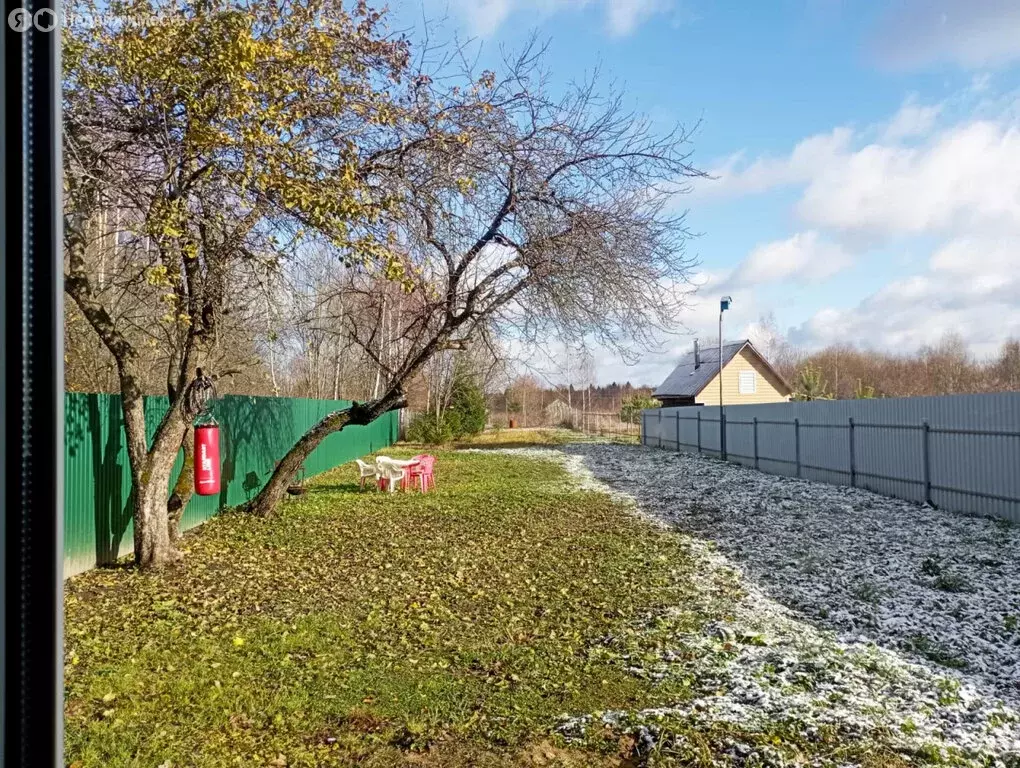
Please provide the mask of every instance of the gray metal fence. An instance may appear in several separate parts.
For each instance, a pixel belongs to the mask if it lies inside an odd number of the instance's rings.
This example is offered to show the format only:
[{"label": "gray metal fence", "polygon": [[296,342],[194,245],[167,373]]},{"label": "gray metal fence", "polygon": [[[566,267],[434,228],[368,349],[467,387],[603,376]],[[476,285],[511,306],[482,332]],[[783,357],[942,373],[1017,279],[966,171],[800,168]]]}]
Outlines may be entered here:
[{"label": "gray metal fence", "polygon": [[770,473],[865,488],[882,494],[928,504],[954,511],[997,516],[1020,522],[1020,393],[780,403],[719,407],[688,407],[647,410],[642,413],[641,441],[646,445],[713,455]]}]

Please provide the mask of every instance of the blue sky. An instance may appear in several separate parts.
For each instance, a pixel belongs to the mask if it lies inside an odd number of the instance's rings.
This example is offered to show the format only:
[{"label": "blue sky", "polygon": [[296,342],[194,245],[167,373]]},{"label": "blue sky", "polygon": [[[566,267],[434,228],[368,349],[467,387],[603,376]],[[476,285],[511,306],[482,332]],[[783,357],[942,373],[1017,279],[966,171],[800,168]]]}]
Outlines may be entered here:
[{"label": "blue sky", "polygon": [[[600,379],[659,383],[694,334],[713,336],[718,295],[731,293],[735,303],[727,318],[727,337],[752,336],[759,316],[771,312],[790,339],[807,349],[842,341],[886,350],[912,351],[950,331],[961,334],[978,357],[990,355],[1008,336],[1020,337],[1020,6],[1015,0],[905,0],[884,3],[823,0],[752,2],[693,0],[424,0],[426,16],[445,16],[445,31],[477,39],[483,62],[502,46],[519,47],[533,31],[550,44],[547,66],[556,82],[577,79],[596,68],[623,88],[633,107],[666,127],[676,121],[700,125],[693,142],[695,164],[714,175],[682,200],[692,229],[703,234],[690,245],[701,262],[697,278],[703,285],[689,312],[677,318],[677,334],[635,366],[627,366],[607,350],[596,350]],[[421,0],[394,5],[400,18],[421,18]]]}]

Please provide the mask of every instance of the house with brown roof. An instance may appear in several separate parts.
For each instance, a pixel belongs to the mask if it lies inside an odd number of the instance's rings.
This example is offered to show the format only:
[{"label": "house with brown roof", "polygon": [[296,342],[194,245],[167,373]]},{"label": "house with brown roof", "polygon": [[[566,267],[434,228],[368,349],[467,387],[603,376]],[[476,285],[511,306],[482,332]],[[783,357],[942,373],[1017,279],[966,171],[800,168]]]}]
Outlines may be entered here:
[{"label": "house with brown roof", "polygon": [[[722,347],[722,392],[724,405],[753,404],[790,401],[793,391],[789,385],[747,339],[724,343]],[[683,356],[674,370],[652,395],[666,407],[699,405],[718,406],[720,397],[719,370],[719,347],[702,348],[696,340],[692,352]]]}]

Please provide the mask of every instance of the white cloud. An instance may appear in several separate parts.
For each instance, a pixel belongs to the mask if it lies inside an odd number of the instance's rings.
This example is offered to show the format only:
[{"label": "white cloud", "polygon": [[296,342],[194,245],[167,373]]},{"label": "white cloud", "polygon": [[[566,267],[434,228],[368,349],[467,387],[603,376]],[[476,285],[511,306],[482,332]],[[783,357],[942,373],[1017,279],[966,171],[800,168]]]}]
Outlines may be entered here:
[{"label": "white cloud", "polygon": [[606,17],[608,29],[612,35],[621,37],[631,34],[635,29],[654,15],[668,11],[672,6],[671,0],[606,0]]},{"label": "white cloud", "polygon": [[492,37],[502,25],[515,15],[528,16],[528,24],[534,24],[536,16],[541,19],[563,12],[577,12],[596,5],[603,15],[607,31],[612,36],[623,37],[633,33],[639,26],[655,16],[673,12],[676,8],[677,0],[454,0],[454,6],[466,21],[471,32],[482,37]]},{"label": "white cloud", "polygon": [[513,0],[467,0],[457,4],[466,20],[472,33],[484,37],[489,37],[500,27],[510,14],[513,9]]},{"label": "white cloud", "polygon": [[728,282],[734,286],[744,287],[784,281],[799,282],[817,282],[833,275],[850,265],[852,261],[851,255],[838,245],[822,239],[815,230],[795,234],[788,239],[770,242],[756,247],[736,269]]},{"label": "white cloud", "polygon": [[883,141],[896,141],[906,138],[926,135],[930,132],[942,108],[941,105],[921,105],[911,98],[906,101],[892,118],[888,122],[883,132]]},{"label": "white cloud", "polygon": [[810,180],[818,168],[830,164],[835,159],[845,154],[849,148],[853,137],[853,131],[845,127],[839,127],[828,133],[811,136],[797,144],[789,155],[780,157],[768,156],[761,157],[748,164],[744,162],[744,152],[736,152],[707,173],[715,179],[696,183],[694,193],[699,199],[761,193],[780,187],[804,183]]},{"label": "white cloud", "polygon": [[970,68],[1004,65],[1020,59],[1020,3],[1014,0],[904,0],[882,17],[871,45],[880,63],[897,69],[914,69],[947,62]]},{"label": "white cloud", "polygon": [[827,309],[819,312],[793,331],[792,341],[810,348],[843,341],[874,348],[911,353],[922,345],[935,343],[948,331],[958,332],[978,355],[992,355],[1007,338],[1020,336],[1020,248],[1010,238],[992,239],[954,239],[933,253],[925,272],[892,282],[850,309]]},{"label": "white cloud", "polygon": [[889,235],[940,232],[963,228],[1020,229],[1020,153],[1020,130],[1017,126],[987,121],[976,121],[945,130],[920,147],[874,144],[834,158],[828,165],[817,168],[795,212],[810,225],[852,232]]},{"label": "white cloud", "polygon": [[976,74],[973,77],[970,84],[969,91],[973,93],[981,93],[986,91],[989,89],[991,82],[991,77],[989,73],[985,72]]},{"label": "white cloud", "polygon": [[[1020,233],[1020,112],[1011,98],[1003,102],[998,113],[935,129],[943,105],[921,105],[910,97],[888,121],[860,133],[844,127],[803,139],[786,156],[765,155],[746,163],[742,153],[733,154],[712,173],[720,179],[699,184],[694,193],[697,200],[765,193],[782,187],[801,186],[804,191],[793,212],[808,226],[852,236],[877,237],[983,230]],[[864,141],[868,135],[876,137],[870,144]]]},{"label": "white cloud", "polygon": [[[740,296],[753,293],[754,284],[821,280],[849,263],[849,256],[836,243],[894,244],[916,250],[918,236],[938,242],[925,268],[885,286],[849,309],[831,308],[818,312],[794,329],[791,340],[809,348],[843,341],[887,350],[911,352],[953,330],[964,336],[977,354],[992,355],[1006,338],[1020,336],[1020,111],[1015,94],[987,97],[988,79],[982,76],[966,92],[936,105],[924,105],[909,97],[887,121],[856,131],[844,128],[806,138],[785,155],[747,160],[736,154],[721,166],[718,195],[741,196],[787,187],[803,188],[792,212],[808,229],[787,239],[758,246],[734,271],[731,284],[744,286]],[[948,115],[968,115],[945,125]],[[827,248],[832,261],[820,259]]]}]

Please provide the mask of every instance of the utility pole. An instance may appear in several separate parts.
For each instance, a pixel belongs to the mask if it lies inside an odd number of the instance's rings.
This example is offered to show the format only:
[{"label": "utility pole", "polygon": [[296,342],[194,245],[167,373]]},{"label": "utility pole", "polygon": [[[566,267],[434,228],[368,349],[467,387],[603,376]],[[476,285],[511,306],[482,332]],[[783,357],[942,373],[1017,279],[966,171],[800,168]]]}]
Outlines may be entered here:
[{"label": "utility pole", "polygon": [[720,447],[721,457],[726,460],[726,439],[725,416],[723,408],[723,362],[722,349],[723,313],[729,308],[732,301],[731,296],[723,296],[720,302],[718,347],[719,357],[719,367],[718,371],[720,403],[719,402],[720,412],[719,416],[720,430]]}]

